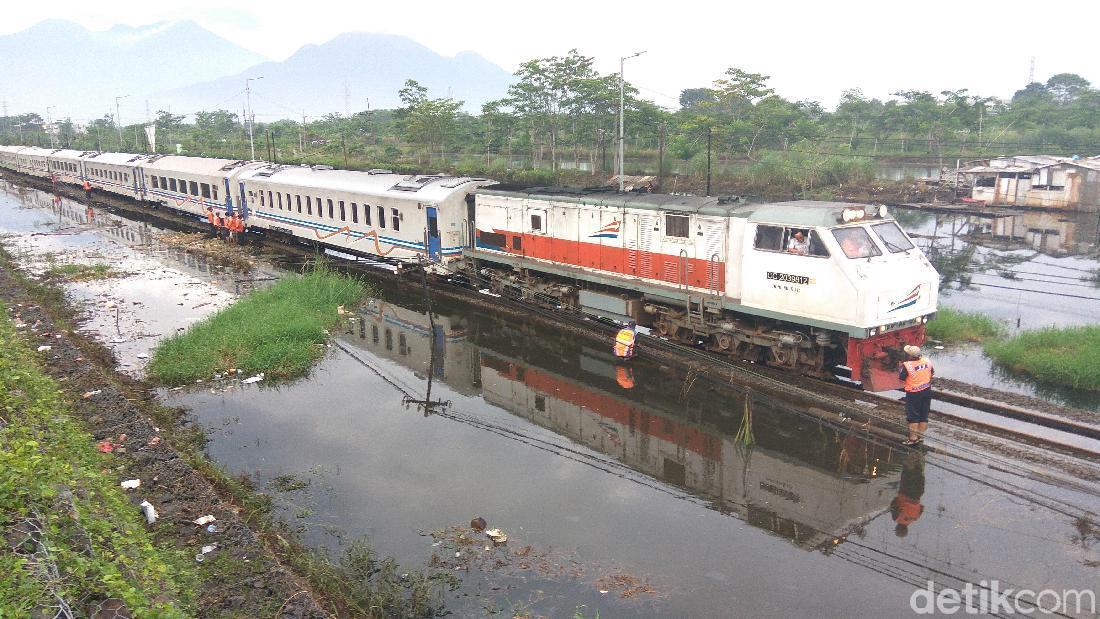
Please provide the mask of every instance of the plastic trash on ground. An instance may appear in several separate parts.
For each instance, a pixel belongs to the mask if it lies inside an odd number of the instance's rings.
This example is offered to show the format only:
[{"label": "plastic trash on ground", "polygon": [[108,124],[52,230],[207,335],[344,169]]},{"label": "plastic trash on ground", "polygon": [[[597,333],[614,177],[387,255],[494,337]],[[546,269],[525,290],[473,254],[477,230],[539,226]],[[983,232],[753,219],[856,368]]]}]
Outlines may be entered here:
[{"label": "plastic trash on ground", "polygon": [[503,544],[507,542],[508,538],[506,534],[501,530],[497,528],[489,529],[485,531],[486,536],[494,542],[494,544]]},{"label": "plastic trash on ground", "polygon": [[262,371],[261,373],[241,381],[241,384],[251,384],[259,382],[264,379],[264,374]]},{"label": "plastic trash on ground", "polygon": [[158,518],[158,515],[153,505],[144,499],[140,505],[144,514],[148,524],[154,524]]},{"label": "plastic trash on ground", "polygon": [[124,489],[135,489],[141,486],[141,479],[132,479],[130,480],[121,481],[120,486]]},{"label": "plastic trash on ground", "polygon": [[216,518],[212,515],[205,515],[198,518],[193,521],[195,525],[204,525],[216,521]]},{"label": "plastic trash on ground", "polygon": [[52,348],[52,346],[46,345],[42,345],[37,347],[37,351],[39,352],[50,351]]},{"label": "plastic trash on ground", "polygon": [[83,392],[82,397],[84,399],[88,399],[92,397],[101,393],[102,393],[102,390],[95,390],[91,391]]}]

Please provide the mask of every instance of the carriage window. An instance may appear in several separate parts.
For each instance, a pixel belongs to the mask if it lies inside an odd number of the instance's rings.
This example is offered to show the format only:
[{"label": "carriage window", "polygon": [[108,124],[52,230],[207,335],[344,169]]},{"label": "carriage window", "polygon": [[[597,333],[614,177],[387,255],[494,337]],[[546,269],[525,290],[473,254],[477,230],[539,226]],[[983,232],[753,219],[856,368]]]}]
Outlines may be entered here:
[{"label": "carriage window", "polygon": [[377,207],[378,221],[379,221],[378,226],[381,228],[386,228],[385,209],[382,205]]},{"label": "carriage window", "polygon": [[895,222],[885,222],[872,225],[872,229],[877,233],[884,246],[892,253],[904,252],[915,247],[912,243],[905,235]]},{"label": "carriage window", "polygon": [[153,188],[155,188],[159,189],[159,181],[157,176],[153,176],[152,179],[152,184]]},{"label": "carriage window", "polygon": [[277,198],[277,208],[281,210],[283,209],[283,200],[282,198],[283,196],[280,192],[279,194],[275,194]]},{"label": "carriage window", "polygon": [[286,196],[286,210],[291,211],[292,209],[292,199],[291,194],[287,193]]},{"label": "carriage window", "polygon": [[260,206],[264,206],[266,205],[265,196],[264,192],[262,190],[259,192],[259,196]]},{"label": "carriage window", "polygon": [[297,212],[300,213],[302,212],[302,203],[301,196],[297,194],[295,196],[296,206]]},{"label": "carriage window", "polygon": [[327,199],[328,211],[328,216],[330,219],[334,219],[334,204],[332,199]]},{"label": "carriage window", "polygon": [[392,221],[392,228],[395,232],[400,230],[400,215],[398,209],[394,208],[391,209]]},{"label": "carriage window", "polygon": [[306,212],[308,215],[312,215],[312,199],[311,197],[307,195],[306,198]]},{"label": "carriage window", "polygon": [[341,221],[346,221],[345,202],[343,201],[339,201],[339,205],[340,217]]},{"label": "carriage window", "polygon": [[354,223],[358,223],[358,210],[357,203],[353,202],[350,203],[352,222]]},{"label": "carriage window", "polygon": [[212,185],[212,190],[213,198],[215,201],[219,199],[218,193],[218,189],[216,185],[214,185],[213,187]]},{"label": "carriage window", "polygon": [[665,214],[665,236],[684,238],[689,238],[689,216],[673,215]]},{"label": "carriage window", "polygon": [[316,197],[315,200],[317,209],[317,213],[318,217],[323,217],[323,203],[321,197]]},{"label": "carriage window", "polygon": [[190,193],[194,196],[198,196],[199,192],[198,183],[194,181],[190,181]]},{"label": "carriage window", "polygon": [[368,226],[372,224],[371,209],[370,205],[364,203],[364,211],[363,209],[364,217],[364,223]]},{"label": "carriage window", "polygon": [[531,228],[532,232],[542,232],[542,214],[530,214]]},{"label": "carriage window", "polygon": [[784,234],[783,227],[758,225],[754,245],[755,249],[771,251],[782,251],[782,246]]},{"label": "carriage window", "polygon": [[207,198],[211,198],[210,184],[206,183],[201,183],[201,191],[202,197]]},{"label": "carriage window", "polygon": [[847,228],[834,229],[832,233],[840,245],[843,252],[849,258],[863,258],[881,255],[881,251],[875,246],[870,236],[863,227],[851,227]]},{"label": "carriage window", "polygon": [[269,190],[267,193],[267,200],[269,208],[274,208],[275,203],[274,200],[273,192]]},{"label": "carriage window", "polygon": [[168,179],[170,182],[170,191],[175,192],[177,192],[177,181],[175,178],[172,178]]}]

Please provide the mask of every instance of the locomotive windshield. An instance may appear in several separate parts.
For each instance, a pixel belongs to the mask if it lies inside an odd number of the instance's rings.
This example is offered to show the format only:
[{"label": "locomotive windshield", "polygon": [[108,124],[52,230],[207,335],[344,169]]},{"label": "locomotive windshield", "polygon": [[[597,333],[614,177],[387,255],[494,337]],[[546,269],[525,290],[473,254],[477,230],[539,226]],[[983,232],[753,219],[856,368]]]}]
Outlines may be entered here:
[{"label": "locomotive windshield", "polygon": [[914,247],[913,243],[908,239],[895,222],[884,222],[872,225],[872,228],[879,237],[883,244],[891,253],[895,253],[907,251]]},{"label": "locomotive windshield", "polygon": [[858,226],[831,230],[834,236],[840,245],[842,250],[847,257],[852,259],[859,258],[866,258],[881,255],[881,252],[873,242],[868,232],[862,227]]}]

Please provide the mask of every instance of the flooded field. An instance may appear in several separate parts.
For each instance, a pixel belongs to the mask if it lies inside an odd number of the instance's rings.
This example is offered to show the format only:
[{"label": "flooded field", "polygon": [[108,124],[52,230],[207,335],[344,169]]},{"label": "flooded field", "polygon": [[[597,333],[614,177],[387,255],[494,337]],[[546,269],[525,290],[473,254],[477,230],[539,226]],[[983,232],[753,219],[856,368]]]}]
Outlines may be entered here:
[{"label": "flooded field", "polygon": [[[329,353],[308,378],[288,384],[208,382],[164,395],[169,403],[186,406],[208,432],[208,455],[231,472],[249,475],[274,494],[281,514],[310,543],[338,557],[353,541],[365,538],[380,554],[393,556],[402,568],[448,575],[447,608],[458,615],[707,616],[741,615],[908,616],[912,592],[928,585],[961,589],[965,584],[1036,589],[1094,588],[1100,573],[1100,529],[1095,514],[1100,488],[1050,471],[1016,474],[1034,468],[966,446],[942,454],[905,451],[844,424],[833,425],[788,402],[706,382],[639,359],[623,372],[608,350],[551,329],[524,324],[463,303],[436,300],[429,318],[420,292],[389,284],[380,297],[349,314]],[[80,204],[0,186],[0,234],[32,264],[69,260],[106,261],[133,276],[67,286],[73,296],[86,302],[91,329],[107,342],[119,338],[120,361],[137,371],[151,345],[281,272],[277,257],[258,258],[252,269],[228,269],[158,245],[154,226],[99,212],[88,214]],[[961,290],[944,297],[945,303],[1014,320],[1018,306],[1023,329],[1060,316],[1047,296],[999,298],[987,291]],[[963,350],[942,372],[972,382],[997,379],[993,372],[969,368],[981,354]],[[1043,262],[1089,268],[1090,260],[1013,249],[1032,257],[1013,268],[1039,271]],[[468,528],[475,516],[508,535],[500,546]],[[910,228],[944,244],[943,224],[918,219]],[[974,254],[984,259],[1000,250],[974,242]]]},{"label": "flooded field", "polygon": [[[1051,326],[1075,326],[1100,323],[1100,266],[1098,236],[1100,221],[1096,213],[1064,214],[1034,212],[1002,217],[941,215],[896,209],[895,215],[941,273],[940,305],[988,315],[1003,324],[1009,334]],[[1041,397],[1077,407],[1100,410],[1100,399],[1094,394],[1045,385],[1009,375],[993,365],[977,346],[964,346],[934,352],[938,371],[957,380]]]}]

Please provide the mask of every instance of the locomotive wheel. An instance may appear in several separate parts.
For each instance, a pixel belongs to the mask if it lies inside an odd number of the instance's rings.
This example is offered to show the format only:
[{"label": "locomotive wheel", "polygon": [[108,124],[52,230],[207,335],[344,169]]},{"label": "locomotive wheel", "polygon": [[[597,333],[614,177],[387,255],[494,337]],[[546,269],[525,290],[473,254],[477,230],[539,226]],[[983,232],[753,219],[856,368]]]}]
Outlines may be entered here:
[{"label": "locomotive wheel", "polygon": [[770,348],[770,354],[772,362],[776,365],[787,367],[792,367],[797,356],[797,350],[780,346],[774,346]]},{"label": "locomotive wheel", "polygon": [[733,346],[733,338],[730,334],[724,333],[718,333],[713,336],[715,344],[719,350],[726,351],[730,350]]}]

